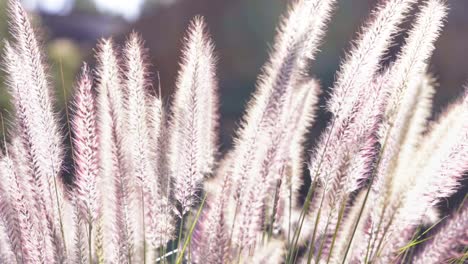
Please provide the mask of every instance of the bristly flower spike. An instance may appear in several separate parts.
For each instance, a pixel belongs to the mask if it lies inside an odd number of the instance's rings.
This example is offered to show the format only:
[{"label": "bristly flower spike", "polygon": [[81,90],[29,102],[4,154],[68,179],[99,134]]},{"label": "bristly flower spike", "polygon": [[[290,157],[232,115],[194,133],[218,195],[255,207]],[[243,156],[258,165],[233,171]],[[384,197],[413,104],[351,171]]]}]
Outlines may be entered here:
[{"label": "bristly flower spike", "polygon": [[[382,229],[377,231],[379,221],[383,220],[382,226],[388,225],[391,220],[395,210],[399,205],[400,201],[389,201],[388,197],[391,190],[391,183],[393,174],[396,167],[397,157],[401,147],[401,142],[407,127],[408,117],[414,107],[414,101],[418,94],[418,80],[425,73],[428,59],[431,55],[434,48],[434,43],[439,35],[446,13],[446,9],[445,4],[437,0],[429,0],[421,10],[417,17],[415,24],[397,60],[390,70],[391,85],[387,87],[391,96],[387,106],[382,126],[379,132],[380,142],[384,147],[377,170],[370,197],[370,201],[369,208],[372,208],[371,217],[374,224],[374,232],[384,233]],[[398,98],[402,98],[396,102],[392,101],[396,93]],[[396,244],[385,248],[388,249],[398,247]],[[393,223],[394,227],[399,224]],[[385,217],[381,219],[384,213]]]},{"label": "bristly flower spike", "polygon": [[46,68],[43,62],[43,57],[39,47],[39,43],[35,35],[27,16],[26,12],[17,0],[10,0],[8,5],[11,18],[10,23],[10,31],[15,41],[12,45],[16,50],[21,61],[21,74],[27,84],[21,92],[26,94],[28,102],[25,106],[26,113],[33,122],[33,127],[25,129],[34,130],[34,134],[40,135],[40,137],[33,140],[31,146],[34,150],[35,167],[34,172],[38,179],[44,181],[48,190],[43,194],[46,204],[54,209],[52,216],[53,225],[58,229],[62,218],[60,211],[62,194],[62,182],[59,176],[61,170],[63,155],[63,141],[55,113],[53,107],[53,90],[48,80]]},{"label": "bristly flower spike", "polygon": [[72,123],[73,132],[73,145],[75,164],[75,177],[74,182],[78,206],[89,225],[92,224],[98,218],[98,195],[97,178],[99,173],[98,148],[98,143],[96,117],[95,100],[92,89],[92,81],[88,66],[85,64],[82,68],[82,72],[75,89]]},{"label": "bristly flower spike", "polygon": [[172,179],[174,186],[174,196],[180,206],[180,216],[184,215],[197,201],[197,195],[205,174],[210,172],[213,163],[216,146],[216,137],[215,130],[218,120],[216,84],[214,69],[213,47],[210,38],[206,35],[205,22],[200,18],[195,18],[190,25],[184,48],[180,72],[177,81],[177,88],[172,108],[172,132],[170,150],[171,155],[170,159],[172,170]]},{"label": "bristly flower spike", "polygon": [[98,63],[96,75],[98,80],[97,89],[97,111],[99,142],[99,154],[100,168],[99,185],[102,202],[100,210],[103,219],[108,219],[103,223],[102,238],[104,245],[104,258],[116,262],[121,262],[125,260],[131,260],[134,249],[133,245],[135,224],[131,216],[131,206],[136,200],[134,189],[135,184],[130,177],[126,160],[127,154],[124,144],[125,118],[122,76],[115,48],[112,40],[102,40],[96,55]]},{"label": "bristly flower spike", "polygon": [[124,52],[125,56],[125,93],[126,99],[125,103],[126,107],[126,129],[125,144],[129,150],[129,161],[130,171],[136,178],[138,185],[137,193],[139,194],[140,200],[138,207],[143,218],[140,222],[143,224],[138,232],[144,231],[141,242],[144,246],[148,241],[155,247],[165,244],[171,237],[174,228],[170,211],[168,208],[168,198],[162,190],[157,178],[157,169],[153,160],[152,150],[152,145],[158,142],[151,142],[151,131],[148,122],[149,105],[147,88],[149,84],[145,54],[140,37],[134,32],[129,38],[125,46]]},{"label": "bristly flower spike", "polygon": [[236,206],[239,210],[239,220],[233,231],[235,243],[243,249],[255,244],[257,236],[262,229],[262,217],[266,195],[269,191],[272,183],[277,183],[276,179],[269,177],[272,173],[278,177],[279,173],[273,173],[278,155],[283,132],[288,113],[287,106],[292,101],[293,87],[308,77],[306,73],[309,61],[313,59],[318,49],[319,43],[324,36],[326,24],[331,16],[331,10],[335,1],[314,1],[298,1],[294,3],[279,27],[273,51],[268,62],[264,67],[264,72],[259,78],[256,91],[250,103],[238,133],[238,141],[231,157],[235,157],[229,170],[235,182],[233,193],[236,200]]}]

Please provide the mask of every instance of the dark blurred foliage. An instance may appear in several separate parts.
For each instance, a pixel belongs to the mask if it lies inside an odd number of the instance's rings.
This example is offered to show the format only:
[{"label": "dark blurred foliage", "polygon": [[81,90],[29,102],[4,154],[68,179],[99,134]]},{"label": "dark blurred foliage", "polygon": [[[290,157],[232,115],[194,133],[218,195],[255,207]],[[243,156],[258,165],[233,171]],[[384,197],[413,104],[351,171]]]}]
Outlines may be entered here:
[{"label": "dark blurred foliage", "polygon": [[[159,73],[163,94],[168,98],[172,93],[177,72],[183,36],[190,19],[197,15],[201,15],[205,17],[216,46],[218,58],[218,76],[220,83],[222,122],[222,145],[223,149],[230,145],[232,133],[255,86],[256,78],[261,71],[261,67],[266,60],[280,16],[286,9],[288,0],[179,0],[171,4],[161,4],[162,0],[147,0],[140,18],[136,21],[131,23],[121,18],[99,13],[94,6],[92,0],[75,0],[74,9],[69,15],[61,16],[36,12],[38,23],[42,25],[40,33],[45,44],[51,69],[52,79],[56,85],[59,98],[57,105],[58,109],[63,109],[64,101],[63,91],[69,96],[74,77],[83,59],[93,64],[93,50],[99,38],[113,36],[118,43],[123,43],[127,34],[133,30],[140,32],[150,53],[153,72]],[[465,51],[468,45],[468,1],[456,0],[448,0],[450,11],[443,33],[436,45],[436,51],[431,62],[430,72],[434,74],[440,85],[435,96],[436,107],[434,113],[438,113],[442,107],[459,95],[468,76],[468,58]],[[351,41],[356,38],[360,25],[368,19],[371,9],[379,2],[376,0],[340,0],[320,52],[310,71],[320,80],[325,91],[324,100],[332,84],[340,61],[350,47]],[[5,0],[0,0],[0,36],[5,37],[6,20],[4,12]],[[314,138],[327,119],[325,114],[321,114],[311,138]],[[0,94],[0,102],[3,108],[8,109],[4,87]],[[398,44],[387,57],[392,59],[398,51]],[[156,86],[158,81],[154,73],[153,80]],[[402,42],[405,32],[397,41]]]}]

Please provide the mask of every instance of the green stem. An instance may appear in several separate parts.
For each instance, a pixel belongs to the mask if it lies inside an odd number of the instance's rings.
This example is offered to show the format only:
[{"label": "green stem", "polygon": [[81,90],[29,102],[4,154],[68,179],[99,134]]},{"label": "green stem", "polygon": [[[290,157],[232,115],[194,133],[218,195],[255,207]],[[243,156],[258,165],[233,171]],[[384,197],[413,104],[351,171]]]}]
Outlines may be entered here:
[{"label": "green stem", "polygon": [[[182,238],[182,232],[184,224],[184,217],[185,219],[184,215],[182,215],[180,225],[179,227],[178,238],[177,240],[175,249],[177,249],[178,251]],[[176,258],[177,258],[179,253],[177,253],[173,256]]]},{"label": "green stem", "polygon": [[238,252],[237,259],[236,263],[239,264],[240,264],[241,256],[242,252],[242,248],[240,248]]},{"label": "green stem", "polygon": [[143,189],[141,193],[142,201],[142,221],[143,239],[143,263],[146,264],[146,234],[145,217],[145,204],[143,191]]},{"label": "green stem", "polygon": [[[370,258],[372,258],[374,252],[375,243],[376,243],[378,238],[378,234],[383,223],[383,220],[385,215],[386,207],[386,203],[383,208],[380,216],[378,226],[377,224],[377,229],[375,229],[375,233],[373,230],[374,233],[371,233],[371,238],[370,236],[369,241],[365,259],[365,263],[367,263]],[[372,236],[375,235],[375,237]]]},{"label": "green stem", "polygon": [[[404,264],[408,256],[410,251],[412,251],[412,247],[405,249],[404,252],[403,257],[401,261],[402,264]],[[411,241],[416,241],[419,239],[415,236],[420,232],[420,227],[418,227],[413,235],[411,239]]]},{"label": "green stem", "polygon": [[[310,241],[309,246],[308,259],[307,264],[310,264],[312,259],[312,255],[313,255],[314,251],[313,249],[315,245],[314,245],[316,237],[316,232],[321,215],[321,205],[320,208],[318,212],[315,220],[313,233],[312,238]],[[328,223],[327,224],[328,226]]]},{"label": "green stem", "polygon": [[[312,238],[310,242],[308,258],[308,264],[312,263],[311,262],[313,252],[313,248],[315,241],[318,224],[320,220],[321,214],[321,210],[323,205],[324,197],[325,199],[325,194],[324,192],[321,198],[319,209],[315,220],[313,233]],[[326,229],[328,226],[328,219],[327,222]]]},{"label": "green stem", "polygon": [[350,248],[356,232],[364,210],[366,204],[373,184],[376,172],[377,172],[379,167],[380,167],[382,159],[382,153],[384,153],[387,145],[388,138],[390,133],[388,132],[389,130],[390,132],[393,127],[393,123],[391,123],[390,126],[385,136],[380,153],[377,160],[376,165],[372,170],[370,179],[369,186],[366,192],[363,203],[360,209],[358,216],[358,218],[353,228],[353,229],[350,240],[348,243],[342,262],[342,264],[344,264],[349,253]]},{"label": "green stem", "polygon": [[229,239],[228,248],[230,248],[232,244],[232,241],[234,230],[235,225],[238,212],[239,206],[239,199],[238,202],[236,204],[233,220],[233,222],[231,226],[230,238]]},{"label": "green stem", "polygon": [[281,185],[281,181],[279,179],[278,181],[275,192],[274,197],[272,211],[270,221],[270,227],[268,233],[268,239],[271,239],[273,228],[273,227],[275,220],[276,208],[278,203],[278,199],[279,191]]},{"label": "green stem", "polygon": [[[293,244],[288,255],[287,262],[289,264],[292,259],[294,255],[294,263],[297,256],[297,254],[295,254],[295,249],[297,245],[299,238],[300,233],[305,220],[306,214],[306,213],[309,209],[310,201],[313,194],[318,183],[318,182],[314,176],[314,181],[312,182],[307,195],[306,198],[303,208],[299,217],[299,228],[294,232],[292,240]],[[318,175],[317,173],[316,176]]]},{"label": "green stem", "polygon": [[465,263],[465,262],[468,258],[468,246],[465,246],[462,257],[460,259],[459,264],[461,264]]},{"label": "green stem", "polygon": [[[375,258],[379,257],[380,253],[380,250],[384,241],[384,239],[393,222],[395,214],[395,211],[394,211],[391,216],[389,223],[385,226],[384,231],[377,247],[375,251],[375,255],[374,258]],[[373,262],[372,259],[371,262]]]},{"label": "green stem", "polygon": [[[300,214],[299,221],[301,222],[299,228],[294,232],[293,241],[294,243],[288,256],[287,260],[290,261],[294,253],[304,221],[308,210],[309,210],[310,200],[318,182],[317,179],[320,173],[320,169],[323,162],[325,153],[328,147],[329,140],[330,140],[333,129],[335,125],[336,119],[333,119],[331,125],[331,130],[327,137],[325,144],[325,148],[321,154],[319,161],[319,163],[315,172],[314,171],[314,176],[310,187],[303,207]],[[294,263],[297,256],[297,252],[294,258]],[[314,189],[313,191],[311,190]]]},{"label": "green stem", "polygon": [[90,218],[88,221],[88,243],[89,259],[89,264],[91,264],[93,263],[92,258],[92,223]]},{"label": "green stem", "polygon": [[186,249],[191,240],[193,232],[195,228],[202,211],[205,202],[207,197],[207,195],[206,193],[197,212],[196,217],[193,222],[189,230],[189,232],[185,240],[184,244],[176,262],[176,264],[178,264],[182,263],[183,256]]},{"label": "green stem", "polygon": [[334,233],[332,241],[330,248],[330,251],[327,260],[327,264],[330,262],[333,251],[334,246],[339,228],[340,228],[341,221],[343,217],[346,205],[348,199],[346,195],[345,197],[342,202],[342,203],[338,217],[338,221],[335,227]]}]

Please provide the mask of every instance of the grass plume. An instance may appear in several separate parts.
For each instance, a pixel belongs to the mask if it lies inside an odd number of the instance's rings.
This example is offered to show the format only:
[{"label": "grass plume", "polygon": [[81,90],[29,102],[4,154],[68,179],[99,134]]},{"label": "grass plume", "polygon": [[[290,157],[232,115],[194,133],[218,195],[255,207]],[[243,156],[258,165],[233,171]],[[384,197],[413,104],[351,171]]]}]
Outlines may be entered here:
[{"label": "grass plume", "polygon": [[[466,91],[433,121],[429,122],[436,83],[428,71],[432,53],[448,12],[443,0],[387,0],[378,4],[343,60],[324,108],[333,115],[313,149],[307,149],[309,129],[316,122],[322,88],[319,81],[310,74],[309,68],[318,51],[337,0],[293,0],[279,26],[271,54],[258,79],[257,88],[240,123],[233,148],[225,153],[219,153],[220,103],[216,67],[215,47],[204,19],[196,16],[189,25],[185,39],[175,93],[169,107],[156,89],[151,89],[152,77],[143,40],[133,32],[122,45],[106,38],[98,42],[95,70],[85,64],[74,88],[71,122],[73,180],[70,185],[61,179],[62,166],[66,166],[64,137],[54,112],[54,90],[47,79],[47,67],[37,38],[26,13],[18,0],[9,0],[11,39],[4,44],[3,68],[14,111],[6,129],[2,126],[5,135],[0,154],[0,263],[338,263],[463,263],[467,257],[467,202],[446,217],[439,210],[440,203],[460,190],[468,169],[468,95]],[[386,65],[383,61],[401,30],[401,23],[411,17],[412,6],[419,6],[396,60]]]}]

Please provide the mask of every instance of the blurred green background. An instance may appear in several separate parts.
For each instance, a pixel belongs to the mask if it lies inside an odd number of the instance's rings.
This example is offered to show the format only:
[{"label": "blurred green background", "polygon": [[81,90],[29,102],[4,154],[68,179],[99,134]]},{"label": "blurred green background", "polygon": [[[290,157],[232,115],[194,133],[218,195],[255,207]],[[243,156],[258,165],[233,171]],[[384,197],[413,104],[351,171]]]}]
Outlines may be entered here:
[{"label": "blurred green background", "polygon": [[[127,34],[133,30],[141,33],[149,50],[154,72],[159,71],[161,80],[163,94],[167,97],[172,93],[180,56],[181,41],[188,22],[196,15],[205,16],[214,40],[219,61],[218,66],[218,75],[220,82],[222,121],[222,148],[230,145],[232,132],[255,85],[256,76],[260,73],[262,65],[266,60],[280,15],[285,12],[288,1],[284,0],[23,0],[24,5],[33,16],[36,24],[41,25],[38,30],[47,53],[51,76],[57,90],[57,109],[63,110],[65,101],[69,98],[74,77],[83,60],[94,65],[93,49],[99,38],[112,36],[119,44],[124,41]],[[434,112],[439,112],[442,107],[459,95],[468,76],[468,0],[448,0],[450,11],[444,31],[436,46],[436,51],[431,61],[430,71],[434,74],[440,84],[435,98],[436,106]],[[379,2],[375,0],[340,0],[320,53],[311,71],[321,82],[326,91],[332,84],[339,64],[360,26],[368,17],[371,9]],[[8,38],[7,27],[6,0],[0,0],[0,39]],[[10,108],[5,87],[0,84],[0,106],[6,114]],[[314,135],[318,132],[325,122],[327,116],[323,114],[317,123]],[[390,60],[398,50],[397,44],[389,56]],[[405,24],[410,25],[410,19]]]}]

